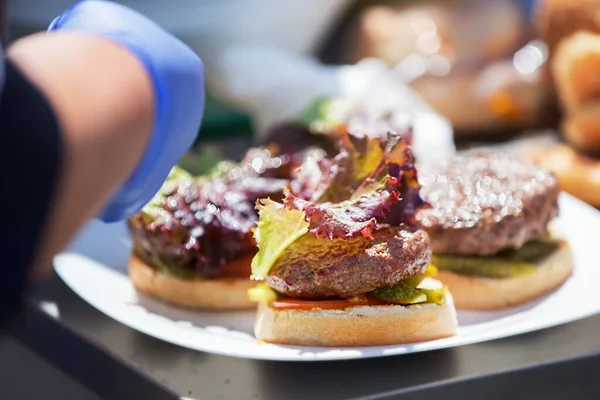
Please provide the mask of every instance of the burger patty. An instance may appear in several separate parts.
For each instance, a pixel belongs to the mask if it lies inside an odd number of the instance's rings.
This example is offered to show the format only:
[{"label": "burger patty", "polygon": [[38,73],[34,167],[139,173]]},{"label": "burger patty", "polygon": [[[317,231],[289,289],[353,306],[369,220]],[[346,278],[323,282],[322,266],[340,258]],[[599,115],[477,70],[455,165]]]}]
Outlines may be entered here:
[{"label": "burger patty", "polygon": [[361,236],[345,240],[341,239],[320,239],[308,234],[302,237],[288,247],[275,263],[266,279],[267,284],[279,292],[295,297],[314,299],[337,297],[345,298],[363,294],[384,286],[392,286],[403,280],[425,271],[430,262],[431,256],[427,234],[422,230],[409,231],[398,227],[386,227],[374,232],[374,239],[368,239]]},{"label": "burger patty", "polygon": [[514,156],[500,153],[475,153],[458,157],[445,164],[420,168],[421,195],[432,207],[419,210],[416,221],[429,235],[433,252],[442,254],[491,255],[507,248],[518,248],[528,241],[545,233],[550,221],[556,217],[558,210],[558,196],[560,191],[556,180],[552,174],[532,164],[526,162]]}]

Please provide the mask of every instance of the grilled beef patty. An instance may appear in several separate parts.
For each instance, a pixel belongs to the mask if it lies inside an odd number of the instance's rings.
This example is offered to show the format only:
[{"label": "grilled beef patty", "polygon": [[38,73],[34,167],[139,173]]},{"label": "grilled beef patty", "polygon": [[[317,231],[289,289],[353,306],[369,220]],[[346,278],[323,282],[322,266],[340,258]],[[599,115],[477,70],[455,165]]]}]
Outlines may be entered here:
[{"label": "grilled beef patty", "polygon": [[279,292],[295,297],[314,299],[337,297],[345,298],[364,294],[377,288],[393,285],[403,280],[425,271],[430,262],[431,254],[426,233],[420,229],[411,231],[396,227],[385,227],[374,232],[374,239],[368,239],[361,236],[345,240],[339,239],[334,240],[320,239],[308,234],[297,240],[279,257],[266,279],[267,284]]},{"label": "grilled beef patty", "polygon": [[558,210],[557,200],[560,191],[556,180],[553,175],[514,156],[500,153],[474,153],[457,157],[444,165],[424,166],[419,170],[422,187],[421,194],[432,207],[421,209],[417,215],[417,222],[429,235],[433,252],[441,254],[490,255],[507,248],[518,248],[528,241],[545,233],[549,222],[556,217]]}]

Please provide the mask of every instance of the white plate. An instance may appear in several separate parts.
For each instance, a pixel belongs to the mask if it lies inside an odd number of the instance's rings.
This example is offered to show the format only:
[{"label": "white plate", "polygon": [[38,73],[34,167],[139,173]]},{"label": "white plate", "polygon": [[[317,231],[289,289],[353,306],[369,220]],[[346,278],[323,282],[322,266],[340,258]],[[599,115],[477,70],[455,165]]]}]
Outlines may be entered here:
[{"label": "white plate", "polygon": [[130,240],[124,224],[107,225],[96,222],[91,223],[75,241],[68,251],[55,258],[56,271],[71,289],[94,307],[125,325],[159,339],[192,349],[232,356],[257,359],[305,361],[351,359],[387,356],[451,347],[515,335],[562,324],[600,312],[600,302],[597,295],[597,286],[600,281],[600,269],[598,263],[598,242],[600,227],[600,212],[568,195],[562,194],[560,200],[559,224],[573,248],[576,268],[574,275],[559,289],[539,300],[512,310],[497,312],[459,312],[460,327],[456,336],[444,339],[407,345],[355,348],[327,348],[283,346],[257,343],[252,334],[254,312],[218,313],[192,312],[167,306],[136,292],[125,273],[130,249]]}]

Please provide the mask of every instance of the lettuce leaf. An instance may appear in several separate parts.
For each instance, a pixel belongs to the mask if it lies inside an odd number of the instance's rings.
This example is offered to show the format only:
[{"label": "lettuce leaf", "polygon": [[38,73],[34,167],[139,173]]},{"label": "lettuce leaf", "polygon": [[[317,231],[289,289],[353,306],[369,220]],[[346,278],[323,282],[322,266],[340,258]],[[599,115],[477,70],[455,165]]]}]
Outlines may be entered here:
[{"label": "lettuce leaf", "polygon": [[[258,202],[259,220],[253,235],[260,251],[252,261],[252,279],[264,279],[279,256],[297,239],[307,233],[323,239],[347,239],[358,236],[373,238],[373,232],[382,224],[400,224],[412,222],[417,209],[423,203],[419,195],[419,186],[413,156],[408,142],[391,132],[386,140],[368,138],[356,139],[347,134],[340,137],[340,152],[334,159],[311,160],[310,169],[304,171],[306,180],[300,183],[294,182],[284,190],[283,204],[268,199]],[[302,170],[297,176],[304,176]]]},{"label": "lettuce leaf", "polygon": [[213,278],[227,274],[227,267],[233,259],[254,255],[257,251],[252,232],[259,217],[254,206],[258,199],[268,197],[282,199],[282,190],[291,180],[289,161],[276,155],[274,150],[263,148],[249,149],[241,162],[222,161],[208,175],[193,176],[178,166],[174,168],[158,192],[142,211],[128,220],[128,227],[134,243],[145,251],[149,257],[170,264],[183,266],[202,277]]},{"label": "lettuce leaf", "polygon": [[268,199],[264,199],[257,202],[257,208],[259,215],[259,220],[254,231],[254,238],[259,249],[252,261],[251,268],[252,272],[251,279],[258,280],[262,280],[266,277],[275,261],[285,250],[290,245],[297,239],[307,233],[309,224],[305,219],[305,213],[300,210],[291,210],[286,208],[281,204]]},{"label": "lettuce leaf", "polygon": [[[313,181],[318,182],[318,190],[314,190],[311,197],[305,199],[318,203],[333,202],[337,203],[352,198],[360,197],[363,193],[378,189],[389,173],[397,178],[403,179],[404,171],[413,171],[416,177],[416,170],[414,166],[414,160],[409,143],[399,135],[390,132],[386,139],[353,136],[347,133],[340,135],[338,143],[339,152],[332,160],[321,160],[318,171],[313,171]],[[319,180],[314,177],[315,172],[319,176]]]},{"label": "lettuce leaf", "polygon": [[152,220],[160,216],[165,195],[170,193],[182,182],[187,181],[191,181],[194,179],[192,175],[184,169],[179,166],[174,166],[171,170],[165,181],[159,190],[147,204],[143,208],[140,212],[146,215],[149,220]]},{"label": "lettuce leaf", "polygon": [[383,220],[391,208],[398,200],[399,193],[395,191],[387,191],[374,191],[358,198],[340,203],[326,203],[318,204],[303,200],[287,192],[284,201],[285,207],[291,211],[302,210],[309,224],[308,231],[318,238],[327,238],[331,240],[338,238],[349,238],[359,235],[372,239],[372,231],[377,228],[378,218]]},{"label": "lettuce leaf", "polygon": [[[343,153],[350,156],[344,160],[351,162],[344,166],[345,176],[333,176],[326,191],[308,201],[286,190],[284,204],[287,209],[304,211],[309,225],[309,232],[318,238],[349,238],[360,234],[368,238],[372,238],[372,232],[380,222],[396,225],[411,222],[417,209],[423,203],[419,195],[420,186],[418,182],[414,160],[408,143],[400,137],[390,134],[387,141],[366,138],[362,141],[354,143],[348,136],[344,140]],[[335,201],[320,201],[334,197]]]}]

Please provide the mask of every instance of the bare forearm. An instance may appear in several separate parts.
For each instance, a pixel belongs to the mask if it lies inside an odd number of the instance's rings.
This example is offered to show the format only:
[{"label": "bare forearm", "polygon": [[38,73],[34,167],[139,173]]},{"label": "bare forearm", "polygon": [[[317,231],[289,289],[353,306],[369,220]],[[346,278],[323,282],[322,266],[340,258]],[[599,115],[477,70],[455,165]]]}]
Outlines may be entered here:
[{"label": "bare forearm", "polygon": [[130,174],[142,156],[152,128],[153,112],[153,95],[151,82],[142,65],[126,50],[105,40],[83,35],[62,32],[35,35],[15,43],[7,52],[7,56],[47,97],[56,114],[62,135],[64,158],[55,198],[37,254],[36,265],[47,265],[54,254],[62,249],[85,222],[96,215],[111,195]]}]

